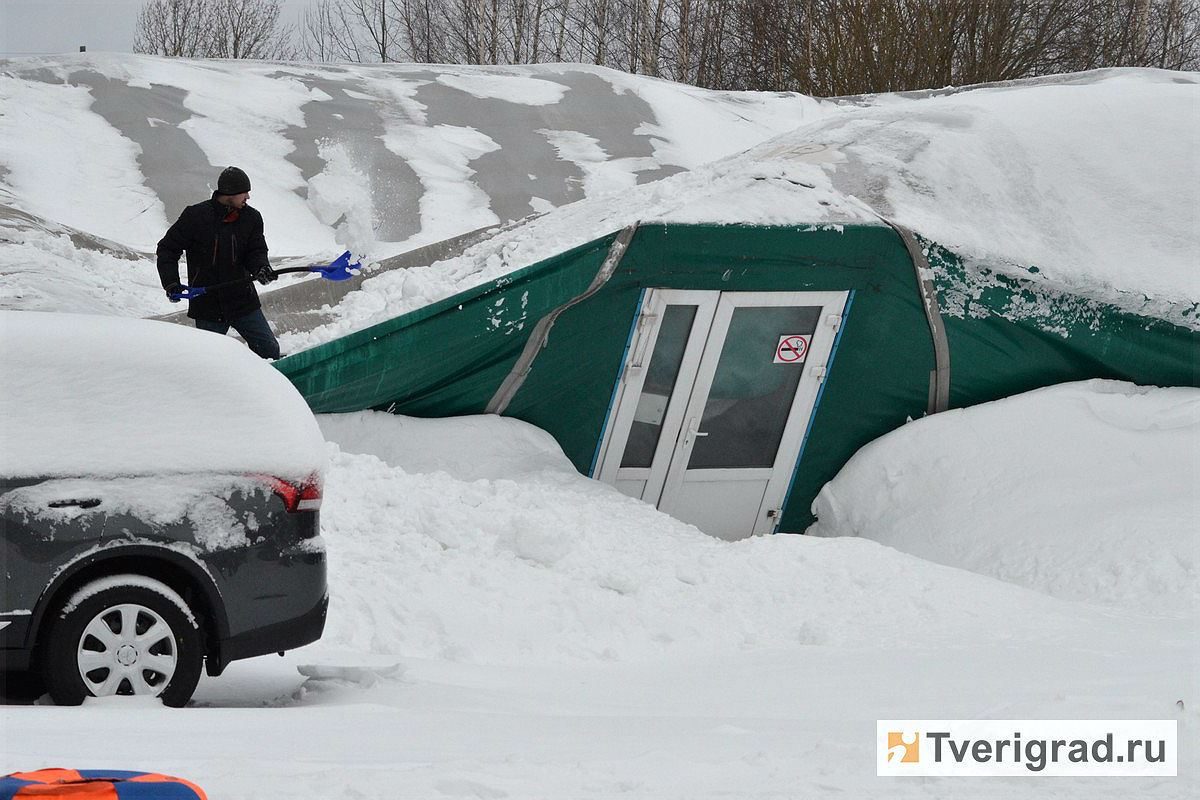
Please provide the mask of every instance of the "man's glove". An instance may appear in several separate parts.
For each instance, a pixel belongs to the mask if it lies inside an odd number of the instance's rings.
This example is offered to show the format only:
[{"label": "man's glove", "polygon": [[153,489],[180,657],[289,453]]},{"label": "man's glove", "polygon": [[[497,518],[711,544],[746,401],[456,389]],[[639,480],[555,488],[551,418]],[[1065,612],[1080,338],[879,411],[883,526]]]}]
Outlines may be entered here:
[{"label": "man's glove", "polygon": [[267,285],[277,279],[277,275],[269,265],[263,265],[253,275],[254,279],[263,285]]},{"label": "man's glove", "polygon": [[185,291],[185,287],[179,282],[174,282],[165,288],[165,292],[169,300],[174,303],[179,303],[181,298],[171,295],[177,295],[182,293]]}]

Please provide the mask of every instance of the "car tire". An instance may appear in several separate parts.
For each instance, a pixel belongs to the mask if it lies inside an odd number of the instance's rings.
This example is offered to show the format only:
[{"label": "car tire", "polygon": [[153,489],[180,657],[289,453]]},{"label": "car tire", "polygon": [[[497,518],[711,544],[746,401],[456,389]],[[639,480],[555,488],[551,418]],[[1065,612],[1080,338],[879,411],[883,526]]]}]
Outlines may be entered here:
[{"label": "car tire", "polygon": [[166,706],[181,707],[187,703],[195,689],[203,666],[203,643],[198,621],[186,602],[166,584],[144,576],[127,574],[102,578],[84,585],[56,610],[43,649],[43,674],[50,697],[59,705],[78,705],[89,696],[126,695],[158,696]]}]

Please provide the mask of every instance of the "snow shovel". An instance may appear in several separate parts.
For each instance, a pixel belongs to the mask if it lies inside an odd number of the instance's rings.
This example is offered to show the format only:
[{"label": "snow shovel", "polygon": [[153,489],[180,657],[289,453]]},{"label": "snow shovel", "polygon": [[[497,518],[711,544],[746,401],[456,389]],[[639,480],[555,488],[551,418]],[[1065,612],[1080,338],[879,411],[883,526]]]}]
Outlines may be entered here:
[{"label": "snow shovel", "polygon": [[[361,269],[361,261],[350,264],[351,252],[346,250],[342,255],[327,265],[315,265],[274,270],[275,275],[300,272],[308,272],[320,274],[323,279],[334,281],[343,281],[356,276],[356,271]],[[208,291],[253,282],[256,278],[250,276],[205,287],[193,287],[183,286],[183,291],[168,294],[170,302],[178,302],[185,299],[189,300],[201,296]]]}]

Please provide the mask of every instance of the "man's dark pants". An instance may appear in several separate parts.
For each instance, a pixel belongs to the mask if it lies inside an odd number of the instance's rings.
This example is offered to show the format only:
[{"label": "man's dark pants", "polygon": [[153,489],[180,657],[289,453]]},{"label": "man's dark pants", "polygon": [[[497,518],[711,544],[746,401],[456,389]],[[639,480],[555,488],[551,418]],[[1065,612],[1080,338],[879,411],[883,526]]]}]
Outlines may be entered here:
[{"label": "man's dark pants", "polygon": [[254,353],[265,359],[280,359],[280,347],[261,308],[228,322],[198,319],[194,320],[198,329],[225,335],[231,327],[243,338]]}]

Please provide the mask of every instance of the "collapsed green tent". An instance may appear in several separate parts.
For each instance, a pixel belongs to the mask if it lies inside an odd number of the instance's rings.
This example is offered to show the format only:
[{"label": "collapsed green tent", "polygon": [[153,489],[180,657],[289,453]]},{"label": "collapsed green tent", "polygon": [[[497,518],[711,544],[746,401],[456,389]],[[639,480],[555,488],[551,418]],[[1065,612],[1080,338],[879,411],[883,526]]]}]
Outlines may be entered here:
[{"label": "collapsed green tent", "polygon": [[[786,319],[750,335],[748,352],[728,354],[745,374],[710,390],[713,398],[750,408],[777,390],[782,375],[825,368],[796,456],[780,466],[788,484],[780,505],[767,504],[739,526],[714,531],[731,539],[764,529],[799,533],[811,522],[810,505],[818,490],[860,446],[928,411],[936,371],[935,346],[916,271],[899,233],[884,225],[857,225],[837,229],[655,224],[639,226],[607,281],[582,301],[614,247],[617,232],[472,290],[287,358],[278,365],[319,413],[375,408],[416,416],[484,414],[504,388],[508,395],[503,412],[549,431],[582,473],[597,476],[624,375],[636,356],[654,371],[653,355],[638,351],[648,289],[746,296],[770,292],[845,292],[835,325],[818,319],[810,347],[823,335],[830,346],[825,362],[775,363],[777,339],[798,323]],[[1049,315],[1012,318],[1013,305],[1047,292],[1035,282],[1004,278],[954,316],[942,316],[949,353],[949,407],[965,406],[1064,381],[1100,377],[1163,385],[1200,385],[1196,359],[1200,338],[1196,331],[1076,297],[1054,296]],[[943,303],[969,279],[950,253],[935,258],[939,299]],[[544,340],[536,338],[529,364],[518,364],[539,323],[558,311]],[[666,402],[685,403],[688,387]]]},{"label": "collapsed green tent", "polygon": [[1106,71],[883,102],[835,114],[737,156],[615,195],[580,201],[472,246],[466,253],[413,272],[418,297],[449,274],[458,293],[422,308],[409,306],[403,275],[364,280],[381,314],[334,324],[318,345],[278,364],[319,413],[382,409],[420,417],[503,412],[552,433],[577,469],[714,534],[728,539],[773,531],[803,532],[816,494],[860,446],[920,415],[959,408],[1066,381],[1110,377],[1140,384],[1197,386],[1200,327],[1197,299],[1199,163],[1187,145],[1200,86],[1195,75],[1154,71]]}]

